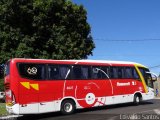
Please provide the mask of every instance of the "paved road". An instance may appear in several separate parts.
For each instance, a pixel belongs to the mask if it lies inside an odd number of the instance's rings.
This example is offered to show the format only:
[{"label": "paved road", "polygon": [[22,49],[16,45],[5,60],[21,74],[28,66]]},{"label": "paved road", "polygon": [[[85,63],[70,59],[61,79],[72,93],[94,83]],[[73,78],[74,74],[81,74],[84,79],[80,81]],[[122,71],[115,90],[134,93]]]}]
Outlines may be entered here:
[{"label": "paved road", "polygon": [[74,114],[65,116],[60,114],[59,112],[46,114],[37,115],[33,115],[25,116],[17,118],[19,120],[119,120],[133,119],[144,120],[160,120],[160,99],[155,99],[147,102],[145,102],[138,106],[134,106],[133,104],[123,104],[107,106],[103,107],[88,109],[79,110]]}]

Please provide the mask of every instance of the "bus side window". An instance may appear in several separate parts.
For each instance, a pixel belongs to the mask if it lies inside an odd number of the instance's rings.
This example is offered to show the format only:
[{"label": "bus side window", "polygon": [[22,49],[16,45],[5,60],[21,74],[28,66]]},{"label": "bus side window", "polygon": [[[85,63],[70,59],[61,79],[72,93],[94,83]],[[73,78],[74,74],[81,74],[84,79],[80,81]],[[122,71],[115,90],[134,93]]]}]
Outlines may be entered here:
[{"label": "bus side window", "polygon": [[[105,66],[105,67],[101,67],[102,70],[105,72],[106,74],[103,73],[101,74],[102,79],[108,79],[109,76],[109,67],[108,66]],[[106,75],[107,74],[107,75]]]},{"label": "bus side window", "polygon": [[110,67],[110,78],[116,79],[117,77],[118,79],[118,71],[117,67]]},{"label": "bus side window", "polygon": [[64,80],[65,79],[69,79],[70,77],[70,69],[68,65],[48,65],[48,77],[51,81],[51,79],[55,80],[58,79],[56,80],[60,79]]},{"label": "bus side window", "polygon": [[81,78],[84,79],[90,79],[91,78],[90,71],[90,67],[88,66],[82,66],[81,69],[82,73]]},{"label": "bus side window", "polygon": [[41,64],[35,64],[31,63],[33,64],[25,63],[18,63],[18,67],[19,75],[20,73],[21,77],[31,79],[41,80],[46,79],[45,69],[45,65]]},{"label": "bus side window", "polygon": [[90,68],[91,67],[87,66],[76,65],[72,67],[72,79],[89,79],[90,77]]},{"label": "bus side window", "polygon": [[132,72],[132,71],[130,67],[126,67],[125,70],[125,78],[131,79],[132,77],[133,79]]},{"label": "bus side window", "polygon": [[70,79],[70,74],[71,76],[70,71],[70,66],[68,65],[59,65],[59,73],[60,79]]},{"label": "bus side window", "polygon": [[100,67],[94,66],[92,68],[92,78],[95,79],[101,79],[101,72],[98,70],[97,71],[97,67],[99,69],[102,69]]},{"label": "bus side window", "polygon": [[72,69],[72,79],[81,79],[81,73],[82,75],[81,71],[81,67],[79,66],[73,66]]},{"label": "bus side window", "polygon": [[51,79],[59,79],[59,72],[58,65],[49,65],[48,68],[48,78]]},{"label": "bus side window", "polygon": [[122,67],[118,67],[118,78],[121,78],[119,79],[124,78],[124,68]]},{"label": "bus side window", "polygon": [[140,80],[139,77],[139,76],[135,68],[132,69],[133,74],[133,78],[136,79]]}]

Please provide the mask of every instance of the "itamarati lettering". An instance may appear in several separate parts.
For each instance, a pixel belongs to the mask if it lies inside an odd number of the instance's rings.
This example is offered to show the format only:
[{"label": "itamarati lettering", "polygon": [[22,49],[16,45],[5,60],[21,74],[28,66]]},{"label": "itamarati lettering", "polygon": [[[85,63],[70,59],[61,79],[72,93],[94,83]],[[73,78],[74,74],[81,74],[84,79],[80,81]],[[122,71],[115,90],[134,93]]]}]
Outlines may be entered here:
[{"label": "itamarati lettering", "polygon": [[130,82],[125,83],[121,83],[117,82],[117,86],[130,86]]}]

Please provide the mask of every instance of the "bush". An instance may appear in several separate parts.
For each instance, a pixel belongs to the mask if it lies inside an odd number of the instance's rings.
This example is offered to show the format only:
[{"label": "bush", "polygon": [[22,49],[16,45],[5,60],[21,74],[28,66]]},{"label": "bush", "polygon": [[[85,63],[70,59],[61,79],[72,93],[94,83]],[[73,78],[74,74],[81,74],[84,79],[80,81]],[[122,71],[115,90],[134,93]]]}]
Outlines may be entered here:
[{"label": "bush", "polygon": [[4,76],[4,71],[5,65],[4,64],[0,64],[0,78],[3,78]]},{"label": "bush", "polygon": [[5,101],[5,97],[1,99],[0,98],[0,103],[4,103]]},{"label": "bush", "polygon": [[4,91],[4,80],[2,79],[0,79],[0,91]]},{"label": "bush", "polygon": [[[0,94],[3,90],[4,92],[4,83],[3,79],[0,79]],[[5,96],[2,98],[0,98],[0,103],[4,103],[5,101]]]}]

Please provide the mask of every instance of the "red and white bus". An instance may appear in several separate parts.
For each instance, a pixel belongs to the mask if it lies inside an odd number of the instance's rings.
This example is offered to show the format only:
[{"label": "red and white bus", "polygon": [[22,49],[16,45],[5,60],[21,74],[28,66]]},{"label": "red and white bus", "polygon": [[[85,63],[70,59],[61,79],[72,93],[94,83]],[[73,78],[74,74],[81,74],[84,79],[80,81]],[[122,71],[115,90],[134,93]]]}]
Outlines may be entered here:
[{"label": "red and white bus", "polygon": [[132,62],[112,61],[85,60],[55,60],[33,59],[27,59],[15,58],[10,60],[6,63],[4,83],[5,85],[6,103],[6,107],[9,113],[18,114],[34,114],[52,112],[56,111],[60,111],[64,114],[69,114],[73,113],[76,109],[93,107],[100,106],[115,104],[131,102],[137,104],[144,100],[149,100],[154,98],[154,94],[153,85],[150,73],[148,68],[140,64]]}]

